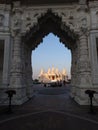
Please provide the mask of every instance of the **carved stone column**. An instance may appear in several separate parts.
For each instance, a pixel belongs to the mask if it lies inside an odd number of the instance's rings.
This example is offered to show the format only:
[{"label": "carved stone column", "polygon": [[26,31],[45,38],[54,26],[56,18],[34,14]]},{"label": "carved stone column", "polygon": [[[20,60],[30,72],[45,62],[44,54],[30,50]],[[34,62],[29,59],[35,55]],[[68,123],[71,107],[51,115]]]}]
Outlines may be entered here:
[{"label": "carved stone column", "polygon": [[10,87],[11,89],[15,89],[16,91],[16,95],[14,99],[14,103],[17,104],[21,104],[25,101],[27,100],[26,95],[26,88],[24,87],[23,78],[24,80],[23,75],[23,65],[22,61],[23,63],[22,54],[22,47],[21,40],[21,36],[22,35],[19,34],[15,35],[13,43],[13,48],[12,61],[11,74],[10,83]]},{"label": "carved stone column", "polygon": [[[22,63],[21,65],[22,61],[21,56],[22,58],[21,53],[21,36],[15,36],[14,39],[13,48],[12,61],[11,76],[12,77],[11,80],[11,85],[12,83],[15,87],[15,84],[17,88],[18,87],[20,86],[21,88],[21,82],[20,78],[18,77],[21,77],[22,69]],[[14,77],[16,80],[16,77],[19,78],[19,80],[18,81],[14,80],[13,81]]]},{"label": "carved stone column", "polygon": [[73,47],[71,51],[72,53],[72,59],[71,72],[71,97],[75,98],[73,97],[75,97],[75,92],[76,94],[75,90],[77,82],[77,74],[78,76],[77,71],[77,63],[78,55],[78,51],[77,47]]},{"label": "carved stone column", "polygon": [[91,72],[90,68],[91,70],[90,66],[89,51],[88,44],[88,40],[86,35],[85,34],[79,37],[81,38],[79,38],[80,42],[79,55],[79,64],[78,68],[79,66],[78,70],[80,75],[79,79],[79,83],[80,85],[78,86],[87,87],[85,88],[90,87],[91,87]]},{"label": "carved stone column", "polygon": [[12,63],[10,75],[11,75],[10,78],[10,86],[8,86],[12,89],[15,89],[16,90],[16,94],[13,99],[13,103],[16,104],[21,104],[27,100],[26,91],[26,87],[24,83],[24,70],[23,72],[24,66],[23,51],[23,46],[21,33],[22,27],[22,11],[20,6],[20,2],[16,1],[18,2],[14,2],[13,6],[11,24],[11,33],[13,37],[13,48],[12,59]]},{"label": "carved stone column", "polygon": [[32,50],[30,49],[28,49],[27,58],[27,64],[28,62],[26,71],[27,83],[27,90],[26,88],[27,92],[27,97],[30,98],[32,97],[33,93],[33,86],[32,88],[33,84],[32,77],[32,72],[31,59],[31,54]]},{"label": "carved stone column", "polygon": [[25,64],[25,68],[24,72],[25,76],[26,90],[26,94],[28,98],[31,98],[33,95],[33,90],[32,85],[33,87],[32,78],[32,73],[31,60],[31,53],[32,51],[30,47],[29,48],[25,42],[25,47],[24,52],[25,50],[24,54],[25,60],[24,58]]},{"label": "carved stone column", "polygon": [[85,33],[79,36],[79,52],[78,67],[78,81],[77,85],[76,94],[75,100],[80,104],[87,104],[87,97],[85,93],[85,90],[90,88],[92,87],[91,76],[91,70],[90,65],[89,54],[88,41],[88,37]]}]

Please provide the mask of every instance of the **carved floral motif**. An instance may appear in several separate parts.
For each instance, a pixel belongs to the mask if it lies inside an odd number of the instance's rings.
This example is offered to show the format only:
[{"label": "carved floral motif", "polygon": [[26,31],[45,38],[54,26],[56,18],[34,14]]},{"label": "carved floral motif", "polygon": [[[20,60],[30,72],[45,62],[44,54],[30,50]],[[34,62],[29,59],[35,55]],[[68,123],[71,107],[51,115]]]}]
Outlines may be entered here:
[{"label": "carved floral motif", "polygon": [[[21,30],[23,32],[29,31],[31,27],[32,27],[37,24],[38,24],[38,19],[42,16],[43,16],[48,12],[46,11],[50,10],[54,13],[53,14],[61,18],[62,19],[62,23],[64,22],[70,29],[75,31],[77,34],[81,29],[82,31],[88,28],[89,27],[88,22],[89,24],[87,14],[85,12],[81,13],[77,11],[77,8],[65,7],[66,8],[62,7],[61,8],[59,7],[60,8],[54,7],[56,8],[44,8],[40,9],[38,8],[32,9],[34,8],[21,9],[23,13],[22,16],[21,13],[15,13],[15,15],[13,15],[13,19],[12,22],[13,20],[12,24],[13,22],[12,29],[14,30],[18,30],[16,29],[21,28],[21,23],[23,27],[23,29],[22,27],[23,31]],[[19,16],[21,15],[21,17]],[[66,9],[67,8],[69,9]]]}]

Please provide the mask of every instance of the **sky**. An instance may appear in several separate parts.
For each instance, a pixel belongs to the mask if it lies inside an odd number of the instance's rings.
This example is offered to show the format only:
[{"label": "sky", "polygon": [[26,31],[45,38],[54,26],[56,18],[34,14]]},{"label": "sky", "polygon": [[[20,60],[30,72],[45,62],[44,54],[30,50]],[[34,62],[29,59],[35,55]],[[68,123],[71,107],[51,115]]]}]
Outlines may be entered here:
[{"label": "sky", "polygon": [[71,51],[66,48],[63,43],[60,42],[58,37],[56,36],[52,33],[49,34],[43,38],[43,42],[39,44],[37,48],[33,51],[32,50],[32,55],[31,59],[33,68],[32,67],[33,73],[33,79],[38,79],[38,75],[40,74],[41,69],[43,69],[45,73],[46,72],[48,71],[48,67],[49,68],[51,69],[52,67],[57,68],[58,68],[58,69],[61,73],[63,69],[66,69],[66,71],[69,77],[70,77],[71,60]]}]

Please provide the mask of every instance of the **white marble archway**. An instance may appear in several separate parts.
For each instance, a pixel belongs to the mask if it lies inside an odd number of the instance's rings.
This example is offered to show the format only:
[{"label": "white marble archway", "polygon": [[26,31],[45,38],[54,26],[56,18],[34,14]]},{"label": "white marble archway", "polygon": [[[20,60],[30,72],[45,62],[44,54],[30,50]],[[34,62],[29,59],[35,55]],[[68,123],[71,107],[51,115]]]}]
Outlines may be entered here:
[{"label": "white marble archway", "polygon": [[[64,44],[66,46],[70,49],[71,49],[72,57],[72,66],[71,70],[72,76],[72,88],[71,95],[80,105],[88,104],[88,99],[86,93],[85,95],[85,90],[88,89],[95,89],[94,86],[94,80],[92,81],[93,80],[95,75],[94,64],[95,66],[94,61],[92,63],[93,51],[93,46],[91,50],[92,42],[90,45],[90,43],[92,39],[90,41],[90,33],[91,35],[95,34],[90,31],[90,29],[94,28],[95,30],[97,27],[96,28],[92,22],[92,26],[91,28],[90,18],[91,20],[90,14],[92,13],[93,15],[93,10],[96,5],[96,9],[97,11],[98,3],[93,5],[95,6],[93,8],[91,4],[89,7],[83,3],[81,5],[81,2],[77,4],[69,5],[63,5],[57,6],[59,5],[49,6],[22,6],[19,2],[15,2],[12,9],[10,6],[6,7],[7,13],[6,17],[2,17],[3,13],[0,15],[3,19],[3,20],[8,17],[11,22],[12,23],[5,22],[6,28],[3,28],[7,31],[9,31],[11,44],[12,49],[10,58],[11,62],[10,67],[11,67],[10,71],[9,82],[9,88],[15,89],[17,93],[14,97],[13,103],[17,104],[21,104],[25,102],[29,98],[31,98],[33,92],[32,88],[31,71],[31,61],[30,63],[31,53],[32,49],[35,49],[40,42],[41,42],[42,38],[50,32],[52,32],[57,35]],[[9,13],[11,10],[11,14]],[[31,41],[33,42],[31,45]],[[98,85],[96,85],[96,89],[97,87]],[[91,10],[91,12],[88,11]],[[47,27],[49,26],[50,28]],[[93,67],[93,72],[92,70]],[[4,92],[5,88],[3,91]]]}]

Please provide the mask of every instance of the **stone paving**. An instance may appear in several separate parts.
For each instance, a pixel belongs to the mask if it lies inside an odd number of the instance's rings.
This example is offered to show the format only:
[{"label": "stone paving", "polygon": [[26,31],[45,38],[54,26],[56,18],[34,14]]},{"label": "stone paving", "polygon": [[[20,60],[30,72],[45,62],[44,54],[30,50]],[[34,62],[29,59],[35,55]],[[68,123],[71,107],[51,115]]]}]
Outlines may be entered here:
[{"label": "stone paving", "polygon": [[70,86],[63,87],[59,87],[49,88],[51,87],[45,88],[43,87],[38,85],[33,87],[34,91],[34,95],[33,98],[26,103],[20,106],[14,106],[13,108],[13,112],[10,114],[7,113],[6,110],[8,108],[4,107],[0,107],[0,130],[34,130],[58,130],[98,130],[98,109],[97,107],[95,108],[96,114],[89,114],[88,111],[88,106],[81,106],[79,105],[70,98]]}]

